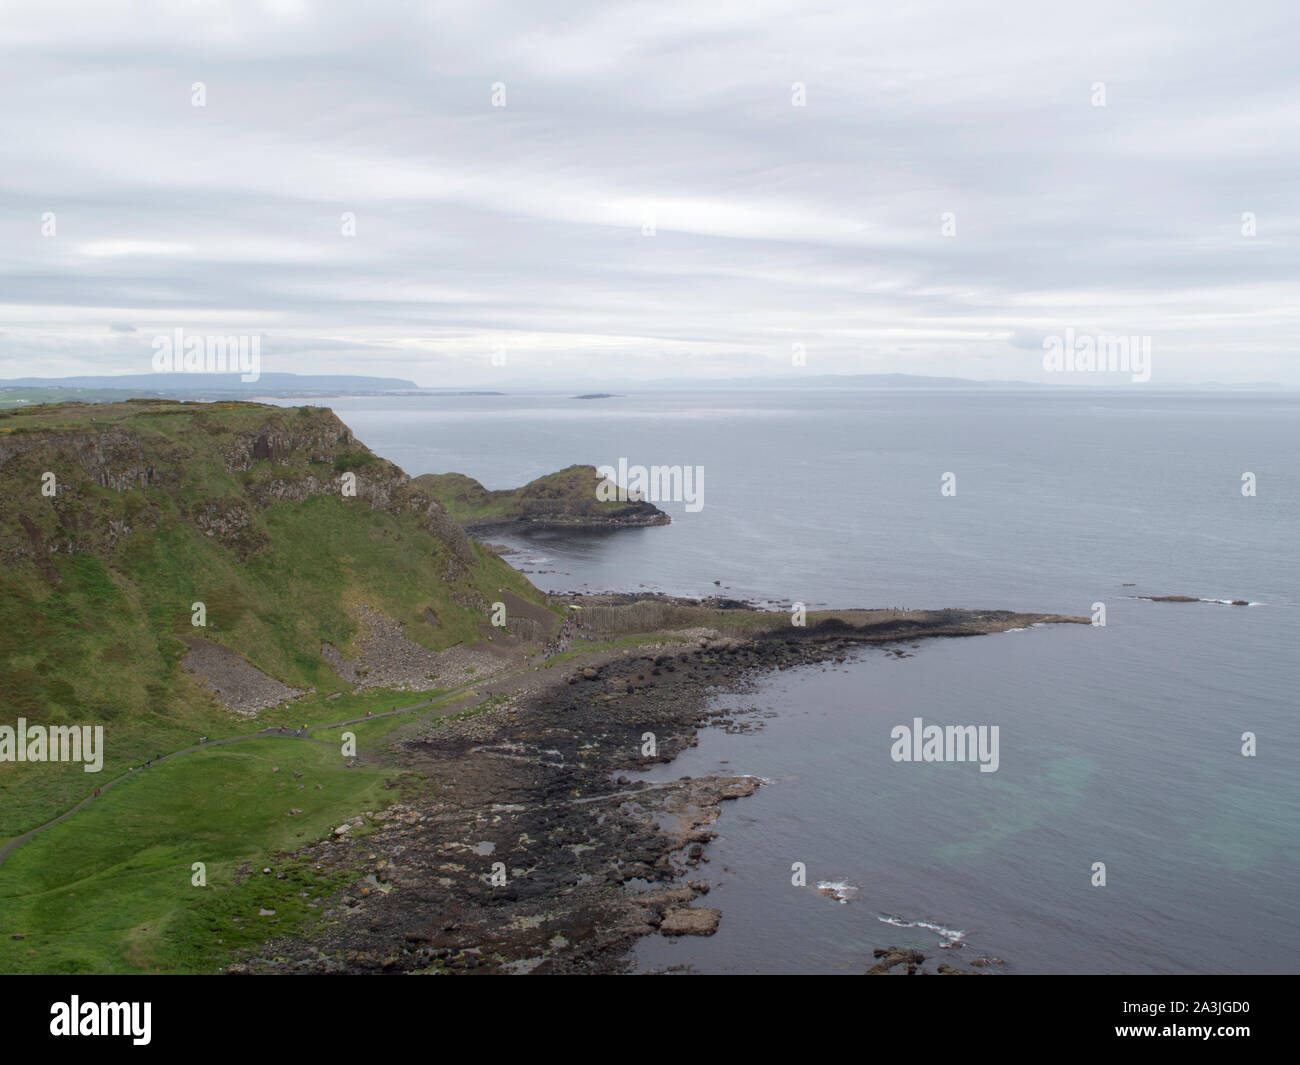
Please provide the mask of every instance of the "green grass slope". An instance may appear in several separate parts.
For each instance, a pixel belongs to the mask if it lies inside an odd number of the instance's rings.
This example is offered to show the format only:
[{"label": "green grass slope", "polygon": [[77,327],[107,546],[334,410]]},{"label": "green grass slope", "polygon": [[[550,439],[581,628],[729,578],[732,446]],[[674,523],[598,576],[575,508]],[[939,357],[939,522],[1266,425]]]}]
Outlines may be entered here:
[{"label": "green grass slope", "polygon": [[[0,871],[0,971],[48,973],[162,971],[213,971],[230,952],[298,926],[314,914],[309,902],[335,885],[298,860],[263,856],[291,849],[329,832],[341,810],[375,809],[387,804],[380,770],[345,769],[337,752],[316,743],[268,738],[201,752],[155,767],[98,798],[90,807],[14,851]],[[203,862],[206,884],[195,885],[193,863]]]}]

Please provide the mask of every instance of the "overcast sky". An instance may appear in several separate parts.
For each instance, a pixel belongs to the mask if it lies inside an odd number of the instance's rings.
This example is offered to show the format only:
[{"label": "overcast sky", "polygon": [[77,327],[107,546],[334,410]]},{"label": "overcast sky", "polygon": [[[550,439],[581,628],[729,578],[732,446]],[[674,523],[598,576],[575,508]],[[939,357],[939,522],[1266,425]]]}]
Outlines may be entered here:
[{"label": "overcast sky", "polygon": [[[0,5],[0,377],[150,372],[153,336],[174,330],[262,337],[262,371],[392,374],[430,386],[795,374],[897,372],[1043,381],[1044,337],[1119,333],[1151,337],[1151,383],[1273,380],[1299,387],[1300,3],[1278,2],[867,2],[431,3],[162,2],[139,4],[30,2]],[[354,214],[356,236],[344,236],[343,213]]]}]

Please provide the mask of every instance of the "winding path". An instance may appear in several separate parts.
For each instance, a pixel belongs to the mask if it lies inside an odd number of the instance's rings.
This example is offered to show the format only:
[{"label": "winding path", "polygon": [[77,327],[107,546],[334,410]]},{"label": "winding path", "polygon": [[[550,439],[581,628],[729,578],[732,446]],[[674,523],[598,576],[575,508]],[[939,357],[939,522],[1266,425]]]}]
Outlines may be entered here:
[{"label": "winding path", "polygon": [[[266,738],[306,738],[308,733],[362,723],[456,701],[468,694],[472,695],[463,708],[470,709],[490,695],[502,693],[497,686],[532,673],[551,669],[555,664],[544,655],[536,658],[528,656],[521,667],[478,678],[440,696],[402,707],[336,722],[283,731],[276,726],[253,733],[195,744],[150,761],[151,765],[214,747]],[[0,845],[0,867],[14,850],[35,836],[61,823],[95,801],[97,796],[92,793],[59,816]],[[135,773],[131,771],[97,787],[99,794],[134,777]],[[613,650],[576,649],[576,659],[591,655],[614,657]]]}]

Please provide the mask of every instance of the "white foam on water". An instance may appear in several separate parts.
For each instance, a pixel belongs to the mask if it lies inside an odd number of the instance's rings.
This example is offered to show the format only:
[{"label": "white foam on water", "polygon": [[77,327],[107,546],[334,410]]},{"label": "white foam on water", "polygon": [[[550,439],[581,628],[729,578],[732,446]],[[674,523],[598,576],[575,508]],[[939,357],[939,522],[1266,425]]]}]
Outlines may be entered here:
[{"label": "white foam on water", "polygon": [[822,894],[835,899],[842,904],[846,904],[850,899],[857,895],[859,888],[846,882],[826,881],[819,881],[816,889]]},{"label": "white foam on water", "polygon": [[964,940],[967,933],[962,930],[949,929],[941,925],[925,921],[909,921],[904,918],[893,915],[878,915],[878,920],[884,923],[903,928],[919,927],[934,931],[950,944]]}]

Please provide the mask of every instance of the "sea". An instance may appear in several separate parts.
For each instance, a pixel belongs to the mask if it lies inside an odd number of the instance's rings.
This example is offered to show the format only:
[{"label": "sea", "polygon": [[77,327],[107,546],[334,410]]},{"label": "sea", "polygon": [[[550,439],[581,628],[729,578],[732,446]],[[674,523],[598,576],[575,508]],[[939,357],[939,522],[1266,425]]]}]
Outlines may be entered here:
[{"label": "sea", "polygon": [[[329,403],[367,446],[414,474],[458,471],[498,490],[574,464],[688,467],[702,476],[696,501],[662,501],[672,525],[602,534],[489,538],[516,549],[508,558],[545,591],[646,591],[746,599],[773,609],[875,607],[1003,609],[1096,617],[1105,624],[1033,627],[1007,633],[858,651],[845,661],[767,674],[746,691],[712,696],[755,728],[705,728],[697,746],[647,778],[743,772],[766,782],[752,797],[724,804],[700,874],[723,920],[713,937],[647,938],[635,949],[637,970],[713,973],[864,973],[876,948],[902,945],[958,967],[989,958],[988,973],[1297,973],[1300,962],[1300,395],[1160,392],[1125,390],[644,391],[587,400],[563,394],[341,398]],[[925,724],[998,727],[997,771],[969,762],[894,761],[892,733],[920,718]],[[1195,596],[1196,602],[1152,602],[1140,596]]]}]

